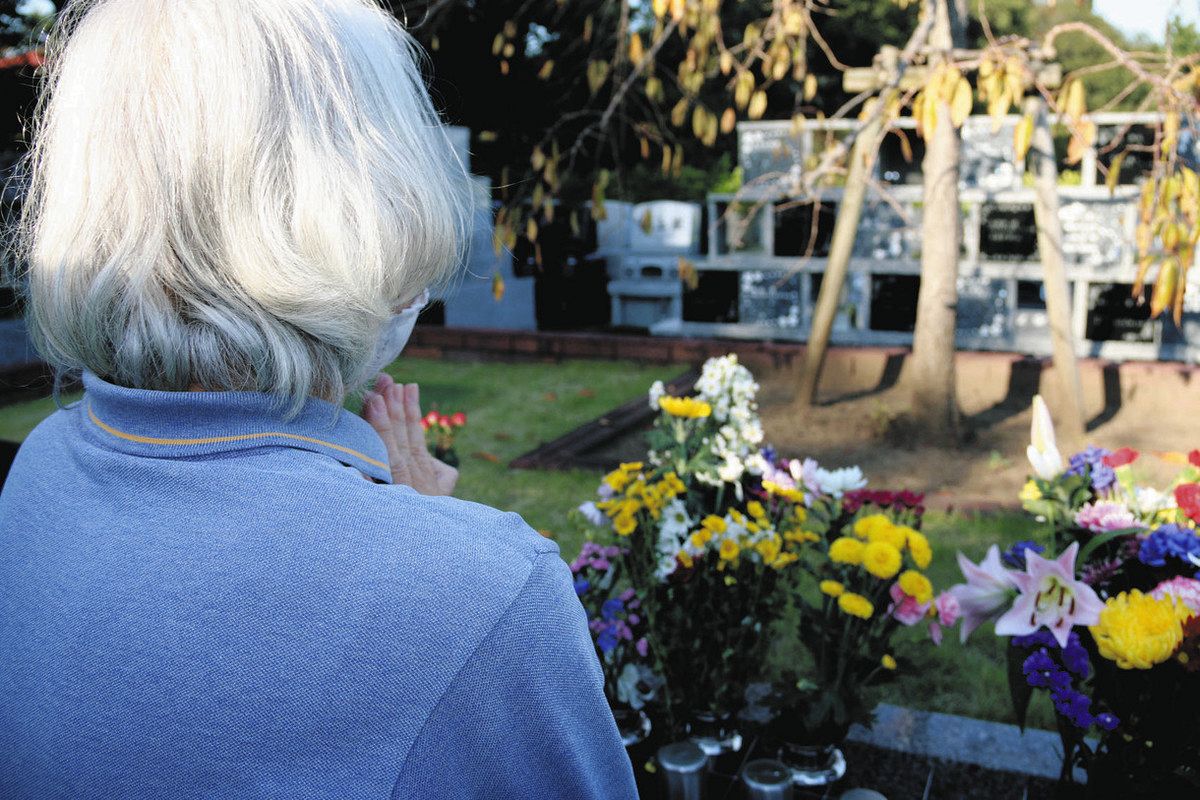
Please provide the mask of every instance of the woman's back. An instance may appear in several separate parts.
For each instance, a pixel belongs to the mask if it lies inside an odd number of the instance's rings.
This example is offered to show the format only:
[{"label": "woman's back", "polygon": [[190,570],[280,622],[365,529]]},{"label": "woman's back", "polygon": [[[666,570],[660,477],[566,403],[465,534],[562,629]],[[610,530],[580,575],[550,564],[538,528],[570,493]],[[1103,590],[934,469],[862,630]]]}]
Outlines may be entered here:
[{"label": "woman's back", "polygon": [[0,795],[18,798],[210,797],[367,798],[396,797],[631,797],[631,769],[603,698],[602,679],[581,608],[556,544],[536,534],[515,515],[364,479],[389,480],[384,445],[366,422],[327,403],[312,400],[295,420],[283,421],[265,394],[143,391],[113,386],[88,374],[83,401],[50,417],[26,441],[0,498]]}]

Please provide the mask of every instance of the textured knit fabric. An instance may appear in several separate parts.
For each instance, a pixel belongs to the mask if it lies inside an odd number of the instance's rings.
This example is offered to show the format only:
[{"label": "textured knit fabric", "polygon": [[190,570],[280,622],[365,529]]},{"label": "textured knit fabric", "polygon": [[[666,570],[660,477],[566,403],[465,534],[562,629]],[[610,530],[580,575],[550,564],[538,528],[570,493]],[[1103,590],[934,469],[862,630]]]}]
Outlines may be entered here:
[{"label": "textured knit fabric", "polygon": [[534,533],[518,516],[454,499],[427,497],[389,482],[384,444],[365,421],[332,405],[311,400],[300,416],[287,422],[268,396],[251,393],[176,393],[126,389],[85,374],[85,398],[43,422],[23,444],[0,498],[0,794],[1,798],[220,798],[381,798],[630,798],[636,796],[630,764],[603,696],[602,673],[558,545]]}]

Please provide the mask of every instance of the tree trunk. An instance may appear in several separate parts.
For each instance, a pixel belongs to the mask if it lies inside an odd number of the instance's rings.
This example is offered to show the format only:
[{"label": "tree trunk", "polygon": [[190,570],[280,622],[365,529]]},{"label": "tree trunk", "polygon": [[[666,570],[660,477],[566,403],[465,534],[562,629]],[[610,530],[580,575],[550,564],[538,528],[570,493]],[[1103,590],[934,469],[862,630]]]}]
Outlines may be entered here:
[{"label": "tree trunk", "polygon": [[845,187],[832,234],[829,255],[813,317],[795,403],[800,408],[810,407],[815,403],[819,380],[860,221],[866,190],[876,158],[880,135],[883,129],[883,114],[869,118],[859,133],[851,152]]},{"label": "tree trunk", "polygon": [[[922,441],[939,444],[954,444],[961,440],[960,418],[956,392],[955,348],[958,267],[961,244],[959,185],[960,134],[951,122],[951,110],[948,103],[939,100],[937,127],[927,142],[923,168],[923,198],[921,278],[912,354],[907,375],[911,398],[911,417],[918,427]],[[930,38],[932,51],[947,52],[963,39],[963,20],[959,0],[937,0],[934,26]],[[930,58],[931,66],[936,66],[940,57]]]},{"label": "tree trunk", "polygon": [[1074,443],[1082,441],[1085,431],[1085,408],[1071,325],[1070,294],[1064,266],[1062,225],[1059,213],[1058,176],[1052,135],[1045,102],[1040,96],[1033,96],[1026,101],[1026,112],[1035,121],[1029,156],[1031,169],[1035,177],[1035,215],[1039,252],[1044,268],[1044,287],[1053,348],[1053,361],[1063,394],[1059,424],[1064,440]]}]

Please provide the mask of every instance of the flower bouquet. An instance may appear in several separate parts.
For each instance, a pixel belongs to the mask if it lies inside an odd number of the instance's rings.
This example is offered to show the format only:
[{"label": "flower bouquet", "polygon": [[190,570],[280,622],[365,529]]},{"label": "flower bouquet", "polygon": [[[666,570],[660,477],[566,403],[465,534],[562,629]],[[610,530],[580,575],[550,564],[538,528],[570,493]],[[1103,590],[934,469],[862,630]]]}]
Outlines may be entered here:
[{"label": "flower bouquet", "polygon": [[435,411],[430,411],[421,421],[429,448],[434,457],[451,466],[457,467],[460,463],[459,458],[454,448],[454,442],[457,431],[466,425],[467,419],[465,413],[459,412],[449,415],[441,414]]},{"label": "flower bouquet", "polygon": [[958,615],[957,599],[945,593],[936,597],[932,583],[923,572],[932,562],[932,546],[919,530],[924,512],[922,495],[906,492],[868,491],[858,467],[826,471],[810,460],[771,464],[761,484],[769,497],[803,495],[807,508],[799,568],[789,573],[790,593],[799,611],[800,641],[809,658],[802,672],[785,672],[767,705],[774,707],[763,734],[778,747],[780,758],[791,765],[798,782],[817,784],[839,779],[845,767],[838,747],[853,722],[870,722],[867,689],[890,679],[899,665],[890,640],[900,627],[927,623],[934,641],[940,643],[942,626],[956,623]]},{"label": "flower bouquet", "polygon": [[[632,700],[653,704],[670,737],[690,736],[713,754],[738,747],[737,728],[773,730],[781,742],[839,741],[852,721],[865,718],[860,689],[891,674],[897,665],[888,643],[896,628],[931,619],[939,633],[938,612],[949,622],[954,609],[934,602],[932,587],[922,573],[932,555],[927,541],[917,530],[923,510],[919,495],[867,492],[859,469],[824,470],[814,462],[782,462],[764,445],[753,377],[732,355],[706,362],[692,397],[669,397],[657,382],[648,396],[657,413],[645,461],[623,464],[603,478],[596,499],[578,508],[590,527],[590,539],[574,568],[609,682],[615,711]],[[800,609],[800,635],[812,663],[772,683],[765,663],[773,632],[791,610]]]},{"label": "flower bouquet", "polygon": [[1037,396],[1029,456],[1035,472],[1020,493],[1023,505],[1043,525],[1040,540],[1019,543],[1002,554],[995,544],[978,565],[958,555],[966,583],[951,588],[963,611],[962,639],[984,621],[994,619],[996,635],[1010,637],[1009,679],[1016,714],[1022,725],[1032,692],[1046,690],[1052,700],[1064,747],[1063,784],[1071,782],[1075,766],[1087,771],[1089,797],[1155,798],[1200,796],[1200,607],[1200,536],[1200,454],[1162,454],[1180,470],[1164,491],[1137,482],[1138,453],[1125,447],[1114,452],[1092,446],[1064,461],[1058,451],[1046,404]]}]

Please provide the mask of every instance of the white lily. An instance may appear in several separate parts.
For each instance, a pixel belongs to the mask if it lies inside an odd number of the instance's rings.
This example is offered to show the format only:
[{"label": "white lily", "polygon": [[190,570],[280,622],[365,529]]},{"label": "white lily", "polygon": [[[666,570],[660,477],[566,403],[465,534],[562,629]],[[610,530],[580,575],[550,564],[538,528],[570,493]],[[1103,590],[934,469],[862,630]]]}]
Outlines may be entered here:
[{"label": "white lily", "polygon": [[1064,469],[1063,459],[1057,447],[1053,425],[1048,409],[1041,395],[1034,396],[1031,432],[1031,443],[1027,449],[1027,455],[1035,474],[1044,480],[1050,480],[1058,476]]}]

